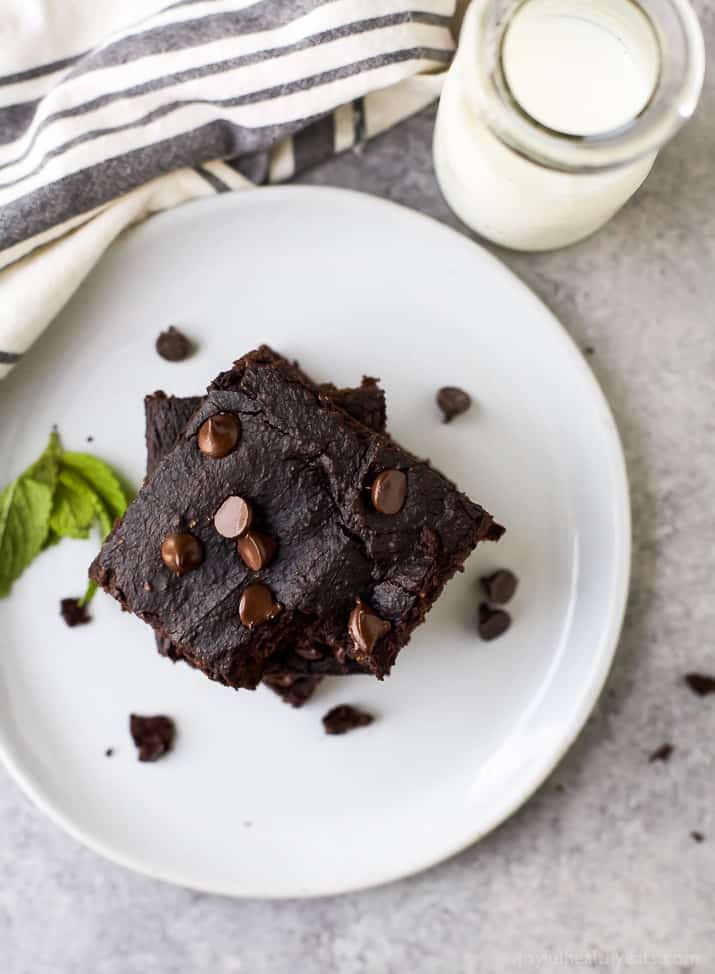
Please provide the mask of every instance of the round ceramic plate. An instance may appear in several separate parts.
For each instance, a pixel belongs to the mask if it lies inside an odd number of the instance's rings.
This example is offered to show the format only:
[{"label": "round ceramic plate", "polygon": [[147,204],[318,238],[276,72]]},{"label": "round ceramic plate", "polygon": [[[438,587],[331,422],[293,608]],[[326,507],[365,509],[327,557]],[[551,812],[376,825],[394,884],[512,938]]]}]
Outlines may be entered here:
[{"label": "round ceramic plate", "polygon": [[[141,872],[198,889],[240,896],[293,897],[324,895],[384,883],[434,864],[478,839],[512,813],[539,785],[578,734],[605,680],[621,624],[629,573],[629,503],[621,446],[608,406],[581,354],[546,308],[494,258],[456,232],[411,211],[363,195],[327,189],[281,188],[215,197],[153,218],[117,242],[56,322],[0,389],[0,483],[6,482],[38,455],[55,423],[68,449],[91,449],[139,484],[144,472],[143,395],[159,388],[178,395],[198,394],[233,359],[264,341],[295,359],[316,379],[355,385],[364,373],[380,376],[387,393],[389,429],[399,442],[435,464],[509,528],[500,544],[483,544],[449,586],[384,683],[367,676],[327,680],[303,710],[292,710],[268,689],[233,692],[157,655],[151,630],[100,592],[92,605],[93,624],[69,630],[58,615],[59,599],[81,593],[98,542],[66,542],[42,554],[0,605],[0,749],[8,768],[32,799],[67,831],[103,855]],[[480,576],[505,565],[520,575],[511,630],[496,642],[481,642],[475,628]],[[179,728],[175,751],[157,764],[139,764],[128,733],[129,712],[171,714]],[[153,350],[157,332],[175,322],[199,342],[198,354],[182,364],[165,363]],[[375,713],[375,724],[342,737],[325,736],[320,717],[344,701]],[[475,407],[449,425],[442,424],[433,399],[441,385],[459,385],[474,395]]]}]

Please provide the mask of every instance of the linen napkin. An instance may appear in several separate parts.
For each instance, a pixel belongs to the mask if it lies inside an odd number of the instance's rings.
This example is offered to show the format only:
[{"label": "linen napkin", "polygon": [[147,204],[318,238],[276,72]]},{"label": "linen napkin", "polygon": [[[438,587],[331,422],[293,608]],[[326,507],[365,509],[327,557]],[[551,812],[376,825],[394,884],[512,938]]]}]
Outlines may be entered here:
[{"label": "linen napkin", "polygon": [[206,195],[281,181],[374,135],[425,106],[437,96],[454,47],[450,28],[455,0],[205,0],[123,0],[118,4],[89,0],[4,0],[0,29],[0,376],[7,374],[64,305],[119,232],[149,215]]}]

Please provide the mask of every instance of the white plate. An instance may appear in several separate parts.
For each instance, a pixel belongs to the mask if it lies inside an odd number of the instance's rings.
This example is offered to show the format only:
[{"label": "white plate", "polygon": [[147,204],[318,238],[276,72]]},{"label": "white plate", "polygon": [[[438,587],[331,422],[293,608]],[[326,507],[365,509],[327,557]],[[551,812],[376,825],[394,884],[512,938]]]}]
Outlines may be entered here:
[{"label": "white plate", "polygon": [[[46,335],[0,390],[0,483],[10,479],[39,453],[54,422],[69,449],[90,448],[139,483],[144,467],[142,396],[157,388],[194,395],[235,357],[264,340],[298,360],[313,377],[348,384],[377,373],[387,389],[390,429],[399,441],[432,461],[509,527],[501,544],[483,546],[451,584],[384,684],[364,676],[327,681],[306,707],[295,712],[267,690],[234,693],[156,655],[150,629],[100,593],[93,604],[94,624],[70,631],[58,617],[59,598],[80,593],[97,542],[66,542],[41,556],[0,606],[0,748],[7,766],[28,794],[59,824],[101,854],[147,874],[203,890],[243,896],[288,897],[324,895],[382,883],[421,870],[472,843],[510,815],[543,780],[579,732],[602,687],[619,634],[629,575],[629,506],[622,451],[609,409],[581,355],[546,308],[496,260],[464,237],[416,213],[369,197],[337,190],[284,188],[222,196],[159,215],[120,240]],[[511,630],[495,643],[483,643],[475,635],[479,575],[504,565],[520,574]],[[174,754],[154,765],[138,764],[126,727],[129,712],[173,714],[181,731]],[[157,331],[174,321],[201,340],[200,354],[183,364],[166,364],[152,350]],[[344,737],[326,737],[319,718],[341,701],[361,705],[380,716],[372,726]],[[474,395],[477,407],[448,426],[440,423],[433,394],[441,384],[461,385]]]}]

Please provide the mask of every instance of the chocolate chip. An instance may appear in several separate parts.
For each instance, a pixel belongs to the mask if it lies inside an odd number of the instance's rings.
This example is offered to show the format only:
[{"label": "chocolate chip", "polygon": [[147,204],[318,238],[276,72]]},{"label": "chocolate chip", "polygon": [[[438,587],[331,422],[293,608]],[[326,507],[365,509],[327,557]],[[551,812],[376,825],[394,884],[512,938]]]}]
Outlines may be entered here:
[{"label": "chocolate chip", "polygon": [[516,575],[510,571],[505,569],[500,569],[488,576],[481,578],[481,584],[489,600],[494,603],[499,604],[505,604],[509,602],[514,595],[518,585],[518,579]]},{"label": "chocolate chip", "polygon": [[507,631],[511,623],[511,617],[506,611],[499,609],[493,609],[484,602],[479,607],[479,612],[478,631],[481,638],[487,641],[492,640],[500,636]]},{"label": "chocolate chip", "polygon": [[183,361],[191,355],[193,351],[193,346],[190,340],[179,330],[175,326],[171,326],[165,331],[161,332],[156,341],[156,350],[161,357],[168,361],[175,362]]},{"label": "chocolate chip", "polygon": [[236,448],[241,436],[241,426],[240,421],[236,415],[224,412],[215,414],[207,419],[200,427],[198,433],[198,446],[202,453],[214,459],[220,459],[228,455]]},{"label": "chocolate chip", "polygon": [[162,560],[168,569],[178,576],[199,568],[203,561],[203,547],[201,541],[195,536],[187,532],[176,532],[168,536],[162,544],[161,549]]},{"label": "chocolate chip", "polygon": [[138,750],[138,759],[142,762],[156,761],[172,749],[175,737],[175,725],[172,719],[163,715],[149,717],[132,714],[130,718],[130,732],[135,745]]},{"label": "chocolate chip", "polygon": [[668,762],[674,750],[674,747],[668,743],[661,745],[661,746],[649,755],[649,763],[653,763],[657,761],[664,762]]},{"label": "chocolate chip", "polygon": [[438,390],[436,398],[437,403],[444,416],[444,422],[448,423],[455,417],[464,413],[470,408],[472,401],[470,395],[460,388],[456,387],[444,387]]},{"label": "chocolate chip", "polygon": [[66,624],[70,627],[74,627],[91,622],[91,618],[88,613],[86,605],[80,604],[80,600],[76,598],[65,598],[60,602],[61,614]]},{"label": "chocolate chip", "polygon": [[239,605],[239,615],[242,623],[250,629],[262,623],[273,619],[279,615],[283,608],[281,604],[276,601],[270,589],[261,583],[252,583],[242,593]]},{"label": "chocolate chip", "polygon": [[356,728],[369,725],[374,721],[374,717],[370,714],[348,705],[339,705],[328,712],[322,719],[326,734],[334,735],[346,733]]},{"label": "chocolate chip", "polygon": [[253,519],[253,512],[251,506],[241,496],[230,496],[221,505],[214,516],[214,525],[218,533],[227,539],[234,539],[244,534],[251,526]]},{"label": "chocolate chip", "polygon": [[348,630],[356,649],[360,653],[372,654],[377,642],[386,635],[391,628],[391,624],[378,616],[364,603],[358,599],[357,603],[350,615],[348,625]]},{"label": "chocolate chip", "polygon": [[398,514],[404,505],[407,492],[407,478],[404,472],[394,469],[389,469],[380,473],[373,482],[371,490],[372,504],[378,512],[389,515]]},{"label": "chocolate chip", "polygon": [[277,547],[274,539],[268,535],[255,531],[249,531],[237,542],[237,550],[245,565],[252,571],[260,571],[267,567],[273,558]]},{"label": "chocolate chip", "polygon": [[698,843],[702,843],[704,841],[705,837],[703,833],[698,831],[691,831],[690,835],[693,840]]},{"label": "chocolate chip", "polygon": [[715,677],[696,673],[691,673],[686,675],[685,680],[687,684],[693,692],[700,696],[705,696],[711,693],[715,693]]}]

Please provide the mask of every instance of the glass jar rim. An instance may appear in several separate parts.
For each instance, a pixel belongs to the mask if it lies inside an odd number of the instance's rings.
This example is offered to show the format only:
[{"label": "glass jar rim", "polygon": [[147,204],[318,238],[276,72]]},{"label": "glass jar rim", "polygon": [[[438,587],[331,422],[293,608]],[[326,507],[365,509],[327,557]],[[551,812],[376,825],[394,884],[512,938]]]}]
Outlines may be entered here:
[{"label": "glass jar rim", "polygon": [[[674,89],[668,96],[660,97],[661,78],[657,80],[653,94],[640,113],[628,124],[617,129],[595,135],[574,135],[551,129],[530,116],[514,98],[505,77],[501,57],[501,42],[490,61],[486,46],[490,39],[489,18],[494,9],[495,0],[472,0],[462,25],[458,57],[463,63],[469,90],[477,99],[481,116],[493,134],[517,153],[541,165],[570,172],[599,171],[623,166],[656,152],[666,144],[695,111],[703,85],[705,69],[705,47],[699,20],[688,0],[668,0],[669,7],[675,15],[682,38],[684,62],[675,81]],[[508,18],[498,26],[501,39],[515,13],[530,0],[516,0]],[[652,18],[636,0],[627,0],[636,4],[652,23]],[[459,58],[464,48],[472,55]]]}]

